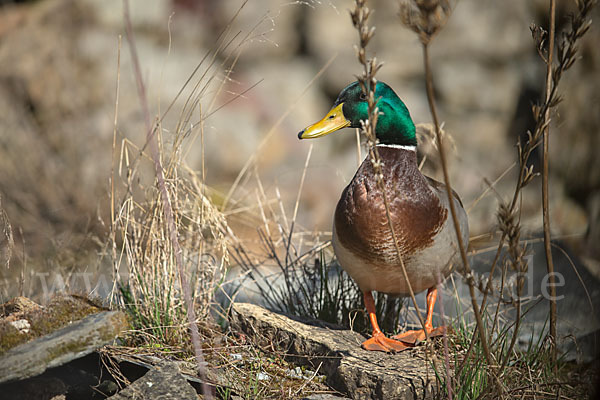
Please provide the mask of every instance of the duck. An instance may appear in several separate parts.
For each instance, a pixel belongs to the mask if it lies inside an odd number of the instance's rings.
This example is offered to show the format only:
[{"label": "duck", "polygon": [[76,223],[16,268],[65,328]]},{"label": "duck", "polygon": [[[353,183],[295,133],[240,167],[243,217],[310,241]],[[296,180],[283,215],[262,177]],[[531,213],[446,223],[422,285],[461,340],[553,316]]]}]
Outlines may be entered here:
[{"label": "duck", "polygon": [[[417,142],[415,125],[406,106],[390,86],[381,81],[376,81],[374,97],[379,114],[375,129],[376,145],[382,165],[380,172],[383,176],[383,190],[378,189],[377,172],[368,154],[349,183],[342,192],[334,213],[332,235],[332,247],[339,264],[357,284],[362,294],[372,329],[372,336],[362,343],[362,348],[369,351],[398,352],[414,346],[426,338],[443,335],[446,331],[446,326],[433,327],[432,320],[438,285],[446,279],[460,260],[457,237],[450,211],[450,201],[454,202],[463,243],[468,244],[468,217],[456,191],[449,200],[445,185],[421,173],[417,163]],[[407,331],[388,338],[381,330],[376,319],[373,290],[395,297],[404,297],[410,295],[409,283],[414,294],[427,290],[424,329]],[[330,111],[319,121],[298,132],[298,139],[318,138],[345,128],[361,128],[361,121],[368,120],[368,102],[359,82],[353,82],[340,92]],[[390,227],[382,191],[388,199],[390,219],[398,245],[397,249]],[[406,272],[407,281],[402,270],[402,262]]]}]

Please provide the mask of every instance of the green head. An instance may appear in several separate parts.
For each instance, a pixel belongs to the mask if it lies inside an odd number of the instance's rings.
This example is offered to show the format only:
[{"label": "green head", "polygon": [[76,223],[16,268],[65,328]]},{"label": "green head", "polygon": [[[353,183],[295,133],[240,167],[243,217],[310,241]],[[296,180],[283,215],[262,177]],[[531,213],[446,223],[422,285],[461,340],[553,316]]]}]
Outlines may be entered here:
[{"label": "green head", "polygon": [[[416,146],[415,126],[405,105],[391,88],[383,82],[376,82],[375,98],[379,113],[376,128],[376,136],[381,144],[390,144],[410,146]],[[367,99],[358,82],[354,82],[342,90],[329,113],[320,121],[306,128],[298,134],[299,139],[315,138],[328,134],[345,127],[357,128],[361,126],[359,121],[368,119],[368,106]]]}]

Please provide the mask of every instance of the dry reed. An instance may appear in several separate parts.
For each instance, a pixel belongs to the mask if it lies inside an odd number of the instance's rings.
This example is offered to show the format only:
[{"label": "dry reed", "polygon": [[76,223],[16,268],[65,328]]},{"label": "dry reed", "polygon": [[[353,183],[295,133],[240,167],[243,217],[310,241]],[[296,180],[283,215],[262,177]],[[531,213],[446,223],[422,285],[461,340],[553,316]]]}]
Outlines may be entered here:
[{"label": "dry reed", "polygon": [[377,63],[376,58],[366,58],[366,47],[375,33],[375,27],[369,28],[367,21],[371,12],[366,5],[366,0],[355,0],[355,8],[351,13],[352,22],[359,35],[359,45],[356,49],[358,60],[363,67],[363,72],[357,78],[363,92],[367,96],[368,108],[368,119],[361,122],[361,132],[367,140],[369,158],[377,177],[377,186],[381,193],[384,203],[388,224],[400,266],[410,294],[416,313],[427,339],[429,339],[429,334],[425,328],[425,322],[417,304],[416,298],[406,271],[402,255],[391,218],[389,200],[385,191],[385,184],[382,172],[382,164],[377,147],[376,128],[379,112],[376,106],[377,100],[375,99],[376,83],[375,75],[382,65]]},{"label": "dry reed", "polygon": [[[546,43],[549,34],[540,27],[534,26],[532,30],[538,51],[547,66],[547,89],[543,104],[532,107],[537,126],[533,133],[528,132],[529,140],[526,144],[518,143],[519,157],[519,173],[516,186],[510,204],[501,204],[498,213],[498,219],[501,236],[487,283],[476,285],[469,267],[465,249],[461,242],[460,246],[461,254],[465,268],[465,277],[468,284],[477,325],[475,329],[479,332],[479,340],[499,394],[505,393],[505,387],[496,374],[496,360],[501,359],[501,365],[497,372],[502,373],[513,356],[513,350],[523,315],[521,311],[521,299],[525,276],[528,267],[524,259],[528,247],[523,244],[520,233],[520,210],[518,205],[522,189],[536,177],[532,166],[527,165],[530,154],[543,140],[544,148],[543,196],[544,235],[549,275],[553,272],[550,250],[550,233],[548,213],[547,192],[548,177],[547,170],[547,153],[550,110],[557,105],[560,100],[556,94],[556,89],[562,73],[574,63],[578,40],[583,36],[589,27],[588,15],[594,1],[577,1],[578,13],[572,18],[571,30],[563,34],[558,46],[558,63],[554,65],[552,56],[554,29],[554,0],[550,1],[550,44]],[[486,323],[482,316],[485,312],[486,300],[492,288],[491,280],[505,243],[507,244],[510,260],[507,264],[517,273],[516,287],[517,295],[508,300],[516,308],[516,315],[508,349],[501,348],[504,354],[493,355],[489,343],[492,332],[485,332]],[[441,29],[450,15],[450,5],[448,1],[432,0],[414,0],[400,2],[400,16],[404,24],[417,33],[423,46],[427,91],[430,108],[436,129],[438,148],[447,189],[450,194],[450,184],[445,159],[444,148],[433,97],[432,77],[428,49],[433,38]],[[552,360],[556,366],[556,349],[554,345],[556,330],[556,303],[551,300],[550,319],[550,340],[552,344]],[[475,342],[475,334],[472,340],[458,371],[463,369]],[[477,285],[483,293],[483,300],[479,306],[475,296]],[[492,331],[496,327],[499,303],[495,313]],[[502,274],[502,293],[505,280],[506,267]],[[456,213],[451,209],[454,220]],[[545,46],[550,45],[550,51]]]}]

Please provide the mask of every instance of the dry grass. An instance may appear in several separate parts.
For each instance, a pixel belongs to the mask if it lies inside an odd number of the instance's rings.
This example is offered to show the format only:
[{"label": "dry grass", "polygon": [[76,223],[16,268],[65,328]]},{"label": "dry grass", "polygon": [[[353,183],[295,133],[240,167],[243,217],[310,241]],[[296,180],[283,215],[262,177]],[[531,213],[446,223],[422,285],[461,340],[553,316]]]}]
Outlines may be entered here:
[{"label": "dry grass", "polygon": [[[168,233],[161,209],[164,205],[156,187],[137,187],[119,201],[114,227],[119,247],[119,256],[123,257],[128,271],[128,280],[115,282],[120,285],[127,307],[134,307],[137,321],[134,326],[143,329],[142,334],[156,337],[161,342],[173,344],[185,341],[185,312],[182,302],[182,290],[176,266],[173,247],[168,239]],[[172,202],[175,220],[186,270],[192,289],[198,321],[203,321],[208,317],[216,286],[221,278],[227,265],[228,251],[227,223],[224,217],[203,193],[202,185],[196,173],[187,169],[172,158],[165,169],[168,192]],[[132,193],[143,193],[137,197]],[[132,175],[135,171],[128,170]]]},{"label": "dry grass", "polygon": [[[227,399],[233,392],[246,398],[294,398],[303,393],[327,390],[316,380],[316,373],[308,379],[286,376],[293,367],[285,363],[283,355],[262,353],[247,343],[240,343],[234,334],[224,334],[214,321],[215,311],[222,322],[227,319],[227,310],[218,308],[215,298],[217,291],[229,296],[222,287],[230,263],[231,249],[236,249],[239,256],[240,244],[229,227],[226,215],[222,210],[232,196],[219,194],[205,184],[207,172],[203,162],[200,171],[194,171],[185,164],[185,156],[199,139],[203,161],[204,157],[204,122],[215,112],[245,93],[236,94],[223,104],[217,104],[217,100],[245,45],[254,33],[256,26],[244,34],[232,32],[232,23],[243,8],[244,3],[221,34],[215,48],[202,59],[178,94],[187,96],[183,108],[175,111],[174,102],[146,128],[149,133],[146,143],[136,144],[124,137],[118,143],[118,102],[115,108],[115,138],[113,143],[112,194],[112,228],[108,247],[112,249],[115,283],[112,296],[115,303],[125,308],[130,316],[133,329],[128,336],[129,347],[115,348],[114,352],[143,353],[189,360],[193,349],[189,341],[190,311],[197,317],[191,324],[198,327],[206,364],[195,365],[205,370],[200,374],[207,376],[209,371],[225,370],[224,375],[208,377],[219,380],[225,376],[217,395]],[[178,123],[168,136],[163,135],[162,119],[171,111],[179,113]],[[144,88],[139,72],[134,71],[138,80],[142,107],[144,103]],[[155,179],[146,179],[150,166],[158,167]],[[189,286],[192,311],[186,303],[186,280]],[[295,216],[290,224],[286,221],[291,240]],[[305,260],[306,256],[295,253],[297,260]],[[158,143],[154,150],[151,145],[154,140]],[[120,84],[117,78],[117,99]],[[232,358],[232,354],[238,354],[239,358]]]}]

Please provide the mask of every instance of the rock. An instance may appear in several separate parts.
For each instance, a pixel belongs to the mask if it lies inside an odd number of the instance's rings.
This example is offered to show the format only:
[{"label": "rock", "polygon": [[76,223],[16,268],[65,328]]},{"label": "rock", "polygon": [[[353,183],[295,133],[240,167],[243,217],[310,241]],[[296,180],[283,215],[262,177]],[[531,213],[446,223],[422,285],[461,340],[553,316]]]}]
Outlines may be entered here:
[{"label": "rock", "polygon": [[[79,358],[55,368],[49,368],[43,373],[27,379],[0,384],[0,398],[4,399],[19,400],[42,399],[60,398],[61,395],[69,399],[87,399],[96,400],[105,398],[116,393],[119,389],[110,372],[102,361],[99,352],[94,352],[86,356]],[[134,375],[123,375],[132,382],[144,374]]]},{"label": "rock", "polygon": [[80,321],[74,323],[55,332],[13,348],[5,353],[0,359],[0,383],[23,379],[43,373],[46,369],[58,366],[90,353],[102,346],[113,341],[128,326],[125,315],[121,312],[113,311],[106,311],[88,316]]},{"label": "rock", "polygon": [[30,330],[31,326],[27,320],[25,319],[22,319],[18,320],[9,322],[12,326],[20,332],[23,333],[28,333]]},{"label": "rock", "polygon": [[424,347],[419,347],[395,354],[364,351],[359,345],[365,338],[356,332],[306,324],[298,318],[278,314],[248,303],[235,303],[233,307],[231,322],[233,328],[243,332],[259,346],[287,353],[295,362],[308,364],[319,369],[319,373],[327,376],[327,383],[333,388],[355,399],[411,399],[418,398],[433,399],[435,395],[434,381],[436,376],[430,365],[432,359],[426,360]]},{"label": "rock", "polygon": [[88,298],[75,295],[54,296],[45,308],[24,297],[18,297],[0,305],[0,356],[12,348],[35,339],[52,333],[92,314],[107,310]]},{"label": "rock", "polygon": [[41,310],[41,306],[29,299],[25,297],[20,296],[14,298],[0,306],[0,316],[5,317],[15,313],[24,313]]},{"label": "rock", "polygon": [[342,397],[331,394],[314,394],[307,397],[305,397],[301,400],[348,400],[350,399],[346,397]]},{"label": "rock", "polygon": [[155,367],[138,380],[114,396],[109,397],[109,399],[116,400],[137,399],[135,400],[151,399],[155,399],[159,398],[163,400],[175,399],[180,400],[190,399],[197,400],[198,396],[194,389],[180,373],[176,363],[169,363],[167,362]]}]

